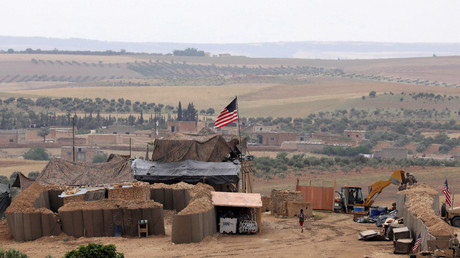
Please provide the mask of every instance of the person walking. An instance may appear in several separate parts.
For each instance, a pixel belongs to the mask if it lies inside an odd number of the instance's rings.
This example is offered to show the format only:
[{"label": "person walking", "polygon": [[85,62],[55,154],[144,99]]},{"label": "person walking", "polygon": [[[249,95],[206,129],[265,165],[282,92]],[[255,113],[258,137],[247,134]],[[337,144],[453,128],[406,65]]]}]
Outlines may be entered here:
[{"label": "person walking", "polygon": [[299,222],[301,230],[302,233],[303,231],[303,225],[304,221],[305,217],[304,219],[303,209],[301,209],[300,212],[299,218]]}]

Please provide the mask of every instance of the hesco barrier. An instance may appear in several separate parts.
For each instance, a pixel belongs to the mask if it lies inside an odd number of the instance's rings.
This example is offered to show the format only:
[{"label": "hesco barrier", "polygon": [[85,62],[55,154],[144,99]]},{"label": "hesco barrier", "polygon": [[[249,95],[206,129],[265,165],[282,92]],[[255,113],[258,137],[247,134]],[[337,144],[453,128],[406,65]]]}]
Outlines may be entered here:
[{"label": "hesco barrier", "polygon": [[104,209],[90,209],[66,211],[59,211],[63,228],[63,232],[69,236],[80,237],[82,236],[91,237],[114,236],[115,232],[115,225],[121,226],[123,235],[134,236],[138,236],[137,222],[142,219],[148,220],[149,224],[149,235],[165,235],[163,211],[161,206],[157,207],[149,208],[136,208]]},{"label": "hesco barrier", "polygon": [[[415,239],[421,234],[421,239],[420,250],[428,250],[428,246],[427,241],[430,240],[434,240],[441,239],[440,237],[436,237],[429,233],[428,227],[424,224],[422,220],[418,219],[416,215],[409,211],[407,205],[406,206],[407,196],[404,194],[398,194],[396,203],[397,205],[398,216],[403,217],[404,225],[408,227],[411,233],[411,238]],[[432,207],[436,215],[438,213],[439,201],[439,196],[434,196],[433,200]]]},{"label": "hesco barrier", "polygon": [[[50,195],[48,191],[41,192],[32,204],[36,211],[14,212],[9,212],[5,213],[10,231],[16,241],[22,242],[23,241],[29,241],[37,239],[43,236],[58,235],[61,233],[61,227],[58,221],[58,217],[54,213],[50,211],[51,207],[55,208],[59,205],[55,202],[50,202],[50,198],[54,201],[55,194],[53,194],[59,190],[53,190]],[[49,209],[47,210],[42,210],[41,208]]]},{"label": "hesco barrier", "polygon": [[182,215],[174,215],[172,223],[172,242],[177,244],[182,243],[200,242],[202,240],[206,237],[214,234],[217,232],[216,223],[216,217],[215,208],[213,208],[205,212]]},{"label": "hesco barrier", "polygon": [[436,240],[437,238],[429,233],[428,227],[425,226],[422,220],[418,219],[417,218],[413,213],[405,208],[404,213],[404,220],[403,218],[404,223],[409,229],[411,232],[411,237],[414,239],[421,235],[421,241],[420,250],[428,250],[427,240]]},{"label": "hesco barrier", "polygon": [[183,189],[161,188],[151,188],[150,191],[150,199],[163,204],[163,208],[166,210],[174,210],[178,212],[185,208],[191,200],[191,197],[188,189]]},{"label": "hesco barrier", "polygon": [[[42,186],[38,184],[34,184],[23,192],[19,204],[5,213],[10,231],[16,241],[30,241],[45,236],[58,235],[62,232],[70,236],[79,237],[85,236],[90,237],[114,236],[116,228],[121,228],[123,235],[137,236],[137,221],[143,219],[148,220],[149,235],[165,235],[163,208],[172,210],[181,211],[189,204],[192,198],[188,189],[178,188],[148,188],[147,192],[139,187],[135,187],[129,190],[123,190],[108,192],[113,197],[125,194],[143,199],[151,199],[164,205],[151,208],[135,208],[131,207],[119,208],[92,208],[69,210],[59,210],[66,202],[97,200],[104,197],[106,191],[99,191],[89,192],[84,195],[65,199],[58,197],[63,190],[53,186]],[[213,208],[205,212],[183,215],[176,215],[173,219],[173,242],[180,243],[199,242],[205,237],[217,233],[215,211]]]}]

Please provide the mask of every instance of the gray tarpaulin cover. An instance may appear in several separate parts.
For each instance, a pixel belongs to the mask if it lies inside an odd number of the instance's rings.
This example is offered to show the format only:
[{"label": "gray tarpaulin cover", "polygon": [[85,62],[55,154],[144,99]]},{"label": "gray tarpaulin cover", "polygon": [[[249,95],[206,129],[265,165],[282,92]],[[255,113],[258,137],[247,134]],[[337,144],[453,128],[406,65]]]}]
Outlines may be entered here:
[{"label": "gray tarpaulin cover", "polygon": [[184,182],[193,184],[204,181],[207,183],[219,185],[227,183],[232,183],[237,184],[239,179],[239,174],[241,167],[239,161],[229,162],[206,162],[191,160],[176,162],[162,163],[137,159],[132,162],[131,168],[134,172],[135,179],[152,183],[159,182],[167,183]]},{"label": "gray tarpaulin cover", "polygon": [[3,217],[4,212],[10,204],[11,200],[10,195],[10,190],[8,185],[6,184],[0,184],[0,218]]}]

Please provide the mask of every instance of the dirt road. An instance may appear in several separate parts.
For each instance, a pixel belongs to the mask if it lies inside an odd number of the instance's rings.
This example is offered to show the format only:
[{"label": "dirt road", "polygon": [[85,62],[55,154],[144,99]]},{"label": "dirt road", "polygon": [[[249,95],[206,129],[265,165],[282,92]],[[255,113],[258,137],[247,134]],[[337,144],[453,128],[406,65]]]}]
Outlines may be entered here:
[{"label": "dirt road", "polygon": [[[143,238],[110,238],[106,237],[96,238],[77,238],[69,237],[63,234],[56,237],[45,237],[30,242],[18,243],[11,239],[6,239],[5,234],[0,234],[0,246],[6,249],[13,248],[23,251],[31,257],[44,257],[48,255],[55,257],[62,257],[66,251],[91,242],[116,245],[118,251],[124,253],[126,257],[171,257],[184,256],[207,257],[247,256],[263,257],[407,257],[394,255],[392,242],[364,242],[357,239],[359,231],[370,229],[377,229],[374,224],[359,224],[352,221],[352,215],[328,213],[315,213],[317,218],[306,221],[304,233],[301,233],[296,219],[290,219],[276,218],[267,214],[263,215],[262,233],[254,235],[224,235],[216,234],[199,243],[174,245],[171,241],[171,212],[166,212],[165,216],[166,236]],[[0,223],[0,233],[5,231],[6,223]]]}]

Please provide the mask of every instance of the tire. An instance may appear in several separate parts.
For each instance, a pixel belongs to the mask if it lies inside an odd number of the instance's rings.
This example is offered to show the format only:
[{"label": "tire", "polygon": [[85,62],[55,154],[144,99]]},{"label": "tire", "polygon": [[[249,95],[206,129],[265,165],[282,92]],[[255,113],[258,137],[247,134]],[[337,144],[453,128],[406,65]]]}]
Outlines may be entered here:
[{"label": "tire", "polygon": [[460,217],[457,216],[457,217],[452,218],[451,221],[451,225],[455,227],[460,227]]},{"label": "tire", "polygon": [[441,217],[447,217],[447,210],[446,205],[444,202],[441,207]]}]

